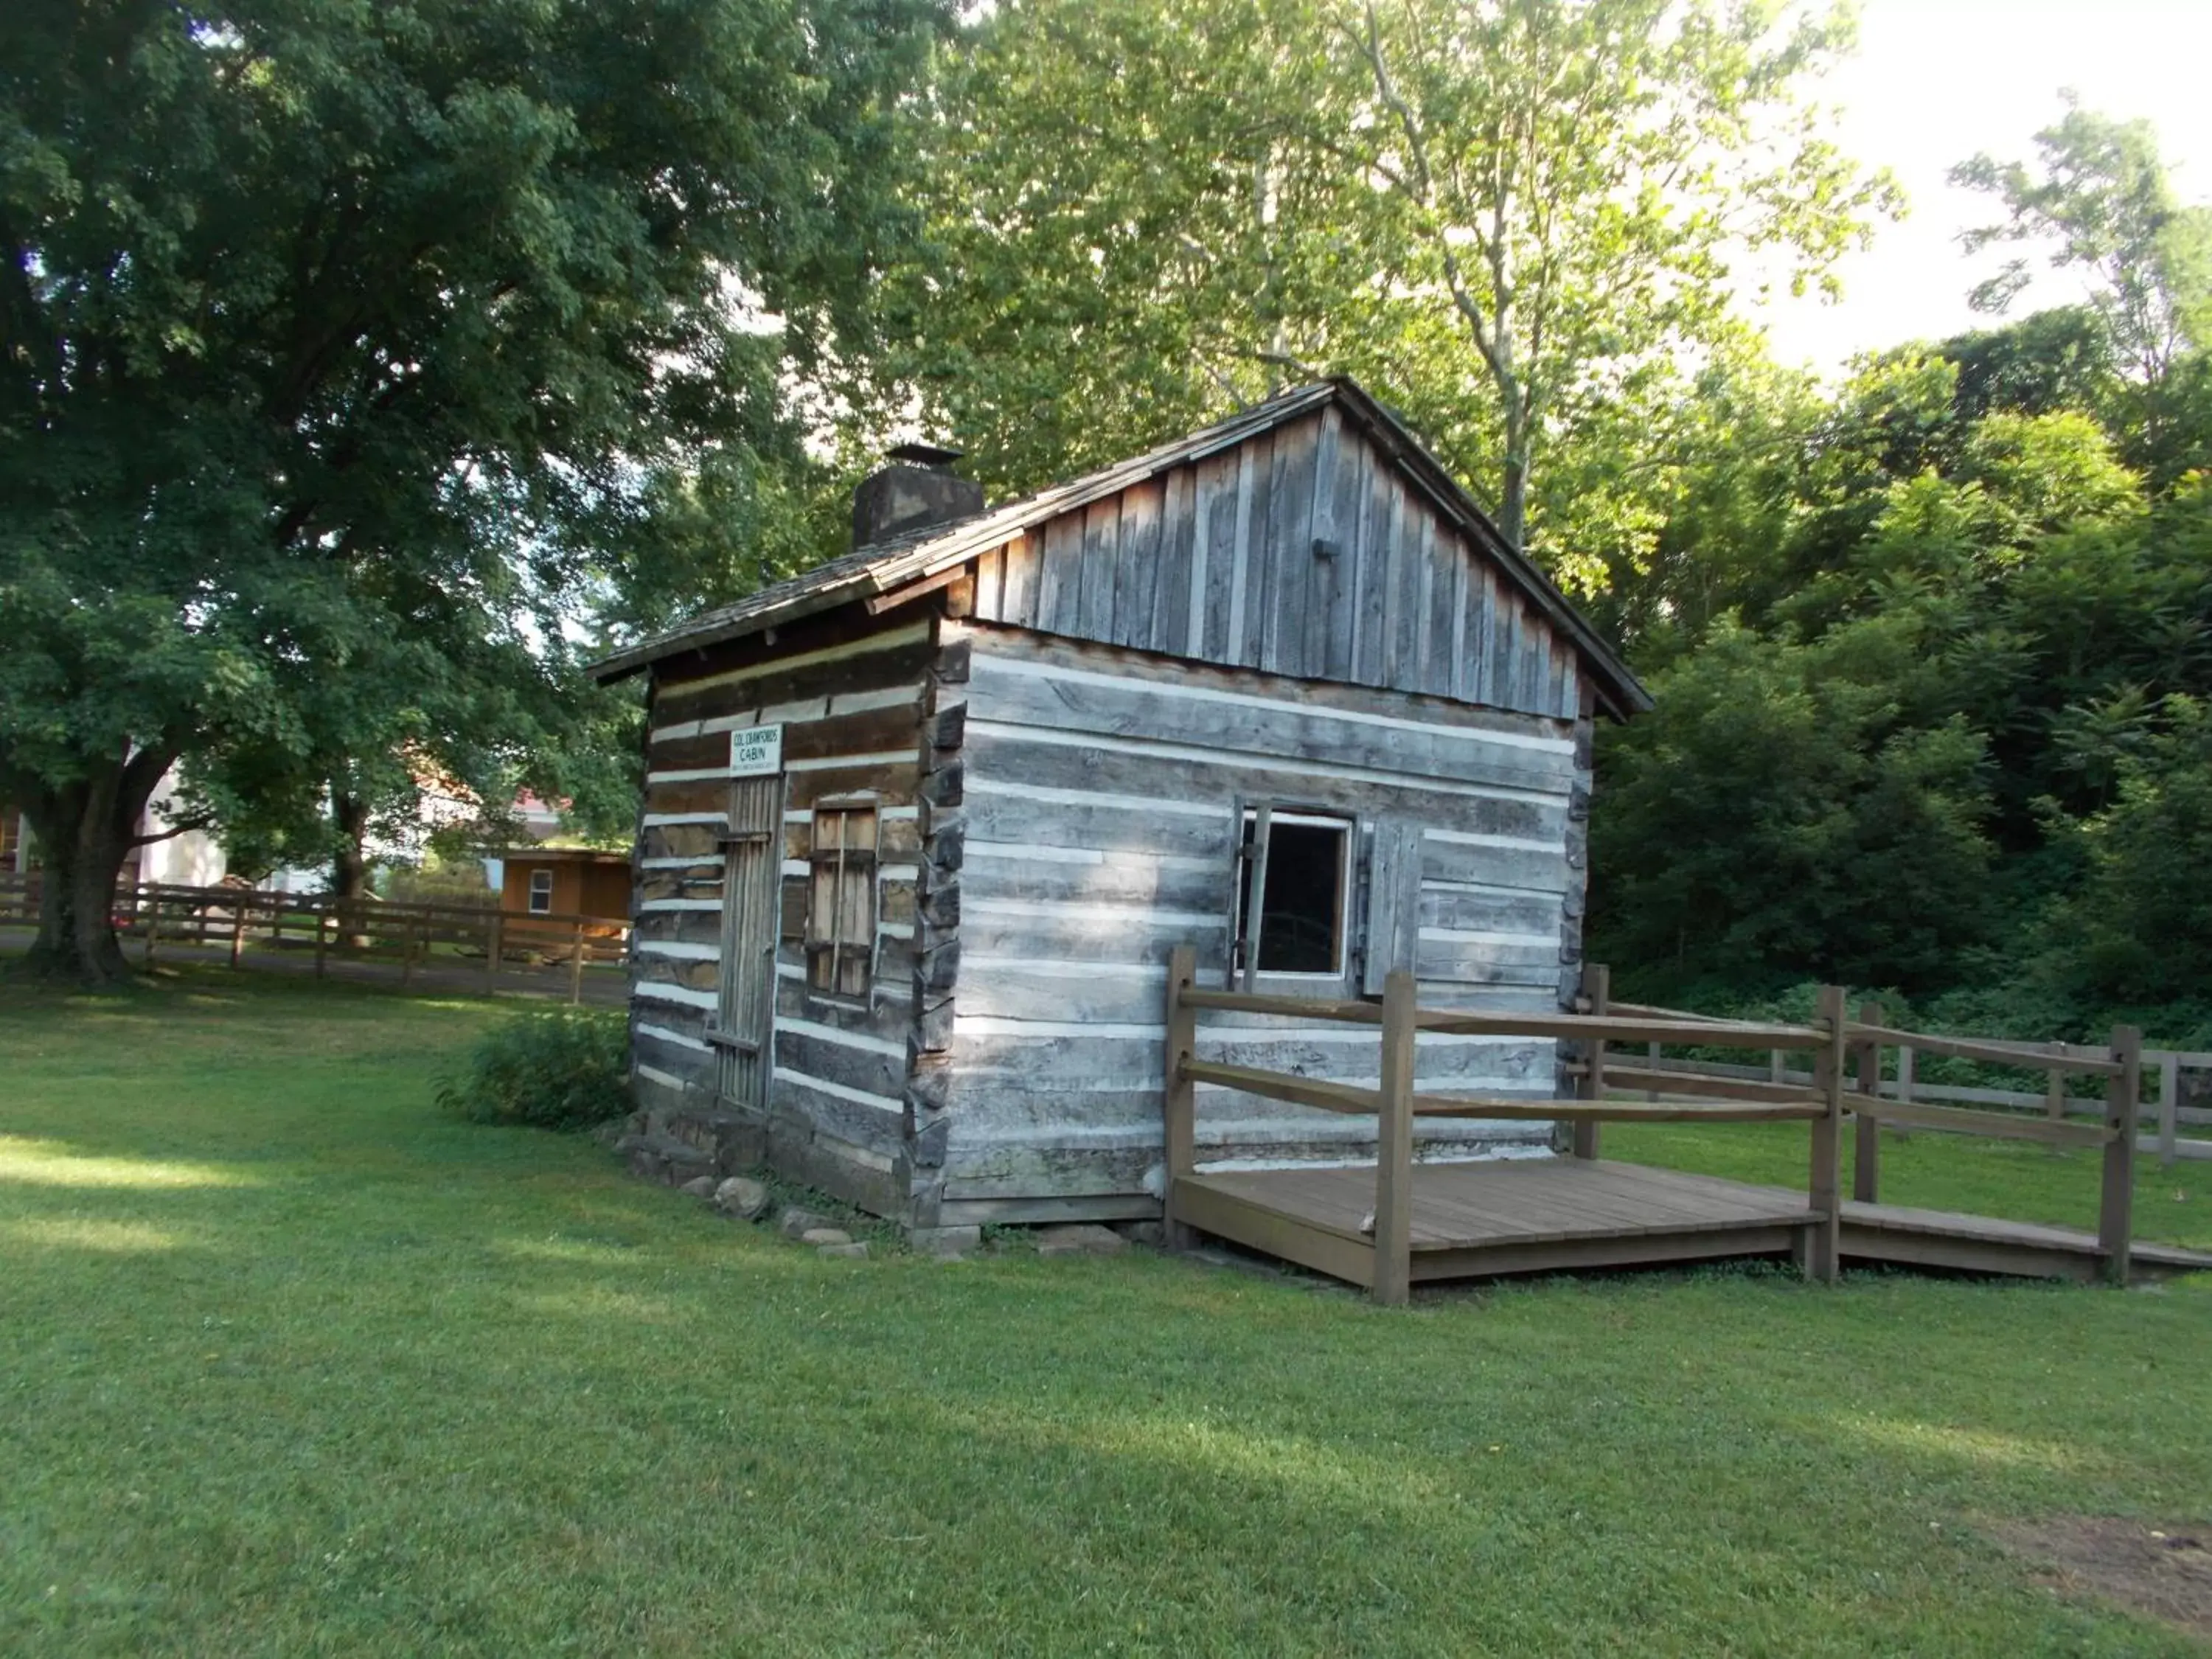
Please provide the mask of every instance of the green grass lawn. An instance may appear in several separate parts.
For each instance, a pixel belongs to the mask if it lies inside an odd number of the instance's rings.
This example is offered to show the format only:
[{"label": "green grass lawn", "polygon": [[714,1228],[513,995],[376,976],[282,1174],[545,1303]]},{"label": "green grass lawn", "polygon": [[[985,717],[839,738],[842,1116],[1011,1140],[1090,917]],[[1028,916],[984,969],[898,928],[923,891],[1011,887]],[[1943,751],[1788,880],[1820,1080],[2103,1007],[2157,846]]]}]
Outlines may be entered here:
[{"label": "green grass lawn", "polygon": [[[113,1002],[0,995],[0,1653],[394,1654],[2186,1654],[2204,1650],[2179,1632],[2050,1590],[1988,1528],[2069,1512],[2212,1522],[2212,1285],[2132,1292],[1864,1274],[1824,1291],[1779,1272],[1619,1276],[1454,1294],[1389,1314],[1345,1293],[1171,1259],[827,1261],[624,1177],[588,1142],[445,1121],[429,1106],[429,1081],[487,1016],[482,1005],[190,969],[160,989]],[[1996,1193],[2021,1214],[2085,1221],[2096,1182],[2087,1164],[1922,1137],[1893,1154],[1899,1202]],[[1612,1130],[1609,1152],[1795,1183],[1803,1136]],[[2146,1178],[2144,1233],[2208,1243],[2197,1185]]]},{"label": "green grass lawn", "polygon": [[[2053,1150],[2026,1141],[1974,1139],[1926,1131],[1903,1137],[1885,1130],[1881,1139],[1878,1200],[1888,1205],[1958,1211],[2094,1231],[2098,1226],[2102,1149]],[[1809,1174],[1809,1133],[1802,1124],[1605,1126],[1601,1155],[1803,1191]],[[2162,1170],[2154,1154],[2137,1154],[2133,1234],[2138,1239],[2212,1250],[2212,1164],[2184,1162]],[[1845,1125],[1842,1190],[1850,1197],[1856,1163],[1855,1137]]]}]

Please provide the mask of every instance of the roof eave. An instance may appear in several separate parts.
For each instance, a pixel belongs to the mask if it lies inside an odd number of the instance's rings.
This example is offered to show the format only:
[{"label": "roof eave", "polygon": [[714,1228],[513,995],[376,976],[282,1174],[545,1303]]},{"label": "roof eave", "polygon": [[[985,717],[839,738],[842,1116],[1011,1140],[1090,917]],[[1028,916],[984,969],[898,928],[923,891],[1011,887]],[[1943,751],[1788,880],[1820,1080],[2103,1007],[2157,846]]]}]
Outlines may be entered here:
[{"label": "roof eave", "polygon": [[883,591],[880,585],[860,577],[832,587],[795,596],[786,604],[726,623],[676,634],[660,635],[586,665],[586,672],[599,684],[610,684],[632,676],[672,657],[731,642],[801,618],[871,598]]}]

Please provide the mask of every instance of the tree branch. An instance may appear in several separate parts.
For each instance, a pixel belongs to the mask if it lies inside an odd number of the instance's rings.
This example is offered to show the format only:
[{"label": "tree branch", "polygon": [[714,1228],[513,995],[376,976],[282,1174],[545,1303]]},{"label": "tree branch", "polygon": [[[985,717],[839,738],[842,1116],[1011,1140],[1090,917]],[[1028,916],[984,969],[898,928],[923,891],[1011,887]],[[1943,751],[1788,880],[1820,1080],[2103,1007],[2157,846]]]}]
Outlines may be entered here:
[{"label": "tree branch", "polygon": [[190,816],[160,833],[125,837],[125,847],[142,847],[168,840],[184,834],[212,827],[216,821],[215,815],[210,812]]}]

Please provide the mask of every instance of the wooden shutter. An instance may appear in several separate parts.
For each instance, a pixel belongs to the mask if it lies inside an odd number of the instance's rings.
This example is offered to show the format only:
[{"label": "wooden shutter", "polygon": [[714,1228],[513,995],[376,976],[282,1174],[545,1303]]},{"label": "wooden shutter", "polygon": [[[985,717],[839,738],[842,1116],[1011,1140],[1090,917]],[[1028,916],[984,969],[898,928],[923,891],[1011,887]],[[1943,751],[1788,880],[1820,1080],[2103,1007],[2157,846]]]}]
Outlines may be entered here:
[{"label": "wooden shutter", "polygon": [[[1261,941],[1268,846],[1272,829],[1273,806],[1266,802],[1249,807],[1240,796],[1235,804],[1234,856],[1230,899],[1231,942],[1227,982],[1249,992],[1254,985]],[[1250,841],[1244,840],[1245,816],[1249,810],[1254,816]]]},{"label": "wooden shutter", "polygon": [[859,996],[866,994],[870,977],[875,930],[877,814],[873,809],[843,813],[842,856],[840,862],[836,940],[836,988],[840,994]]},{"label": "wooden shutter", "polygon": [[877,811],[872,806],[818,808],[814,814],[805,938],[809,985],[814,989],[842,995],[865,995],[872,966],[876,918]]},{"label": "wooden shutter", "polygon": [[1416,969],[1421,870],[1422,830],[1418,823],[1386,817],[1375,823],[1369,859],[1367,929],[1364,949],[1363,989],[1369,994],[1381,994],[1387,975],[1395,969]]}]

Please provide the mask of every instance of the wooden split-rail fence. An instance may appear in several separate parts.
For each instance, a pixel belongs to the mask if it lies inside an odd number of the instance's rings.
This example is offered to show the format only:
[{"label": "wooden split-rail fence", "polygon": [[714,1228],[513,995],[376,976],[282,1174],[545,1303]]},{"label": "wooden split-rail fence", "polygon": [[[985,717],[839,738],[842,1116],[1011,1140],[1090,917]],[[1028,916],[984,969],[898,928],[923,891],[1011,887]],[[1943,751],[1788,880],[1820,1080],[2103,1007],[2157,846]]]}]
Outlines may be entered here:
[{"label": "wooden split-rail fence", "polygon": [[[1816,1280],[1834,1279],[1841,1260],[1843,1133],[1854,1126],[1854,1200],[1877,1227],[1881,1127],[2003,1137],[2100,1152],[2101,1186],[2094,1254],[2105,1276],[2125,1284],[2130,1270],[2134,1169],[2142,1105],[2145,1053],[2139,1030],[2117,1027],[2106,1045],[2033,1045],[1915,1033],[1885,1025],[1873,1004],[1851,1018],[1842,988],[1821,988],[1816,1018],[1807,1024],[1730,1021],[1609,1000],[1606,969],[1589,969],[1577,1012],[1542,1013],[1419,1008],[1411,974],[1390,974],[1381,1002],[1328,1000],[1200,988],[1191,948],[1172,956],[1166,1001],[1166,1220],[1179,1243],[1231,1216],[1251,1224],[1247,1241],[1366,1282],[1382,1303],[1404,1302],[1414,1277],[1415,1119],[1556,1121],[1570,1127],[1575,1158],[1599,1170],[1603,1123],[1805,1121],[1810,1134],[1802,1207],[1788,1215],[1801,1265]],[[1235,1177],[1203,1176],[1197,1167],[1196,1089],[1218,1086],[1331,1112],[1375,1116],[1378,1127],[1371,1212],[1359,1229],[1371,1255],[1328,1217],[1328,1197],[1306,1176],[1307,1198],[1297,1197],[1295,1172]],[[1374,1087],[1199,1059],[1199,1015],[1212,1011],[1376,1026],[1382,1060]],[[1423,1092],[1415,1084],[1416,1036],[1424,1032],[1550,1039],[1560,1044],[1575,1097],[1566,1100]],[[1938,1102],[1914,1097],[1907,1059],[1902,1097],[1883,1056],[1898,1051],[2047,1072],[2066,1111],[2037,1117],[2010,1109],[2011,1097]],[[1480,1251],[1501,1243],[1478,1230],[1460,1239],[1428,1236],[1424,1245],[1442,1265],[1456,1257],[1480,1273]],[[1654,1058],[1669,1048],[1755,1052],[1769,1056],[1770,1070]],[[1571,1261],[1559,1239],[1593,1239],[1599,1229],[1553,1229],[1553,1261]],[[1682,1234],[1686,1195],[1673,1194],[1674,1221],[1636,1231]],[[1591,1262],[1632,1261],[1613,1227],[1609,1255],[1589,1247]],[[2096,1079],[2101,1096],[2077,1098],[2063,1089],[2066,1079]],[[1780,1060],[1808,1054],[1810,1070],[1793,1074]],[[1449,1166],[1422,1165],[1423,1178],[1443,1182]],[[2096,1121],[2076,1121],[2077,1106],[2093,1107]],[[2169,1080],[2164,1105],[2170,1122],[2174,1095]]]},{"label": "wooden split-rail fence", "polygon": [[[626,959],[631,931],[626,923],[580,915],[508,913],[489,906],[364,899],[221,886],[143,884],[118,887],[112,919],[119,936],[138,945],[143,962],[153,963],[164,945],[227,948],[231,967],[241,966],[249,948],[302,957],[312,952],[314,973],[323,977],[331,962],[376,963],[397,969],[402,985],[433,969],[480,973],[486,994],[514,986],[516,969],[535,970],[538,983],[564,979],[568,1000],[580,1003],[587,966]],[[39,897],[33,879],[0,876],[0,924],[36,925]]]}]

